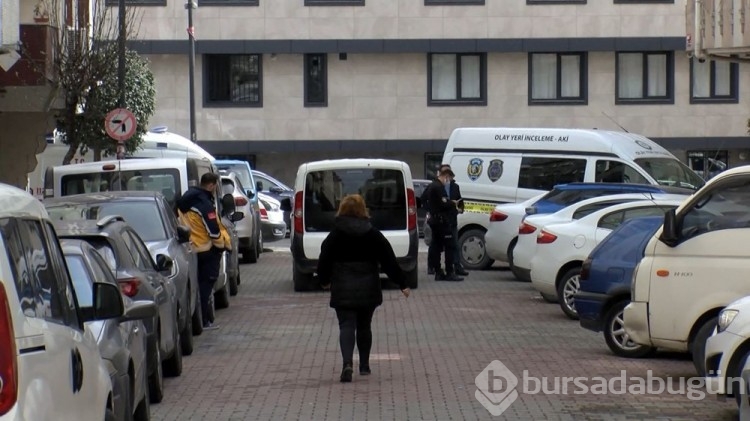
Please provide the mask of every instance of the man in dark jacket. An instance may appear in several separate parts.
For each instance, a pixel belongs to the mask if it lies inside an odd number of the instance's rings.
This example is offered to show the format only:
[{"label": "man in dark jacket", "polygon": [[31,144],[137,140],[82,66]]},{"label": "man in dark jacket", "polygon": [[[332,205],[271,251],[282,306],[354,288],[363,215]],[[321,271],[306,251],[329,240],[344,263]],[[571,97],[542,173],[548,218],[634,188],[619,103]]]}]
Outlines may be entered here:
[{"label": "man in dark jacket", "polygon": [[[425,192],[428,209],[430,216],[428,222],[432,232],[432,238],[428,251],[428,267],[435,269],[435,280],[462,281],[463,279],[455,274],[453,250],[451,243],[453,235],[451,226],[452,216],[456,210],[457,202],[450,199],[447,189],[454,174],[450,168],[442,168],[439,173],[438,178],[429,185]],[[446,269],[444,273],[440,268],[440,256],[445,250]]]},{"label": "man in dark jacket", "polygon": [[360,355],[360,375],[370,375],[369,359],[372,342],[371,322],[374,311],[383,301],[380,277],[380,267],[387,274],[390,280],[398,284],[403,294],[408,298],[410,292],[391,245],[381,232],[374,228],[370,223],[364,200],[360,195],[350,195],[342,199],[335,222],[334,228],[322,243],[317,272],[322,288],[331,290],[330,306],[336,310],[340,331],[340,346],[343,359],[343,370],[340,378],[341,382],[352,382],[353,356],[355,341]]},{"label": "man in dark jacket", "polygon": [[[447,188],[449,199],[456,202],[456,208],[452,209],[450,214],[451,218],[450,223],[451,227],[452,241],[446,246],[452,248],[453,262],[454,272],[458,275],[465,276],[469,274],[463,267],[460,260],[460,255],[458,247],[458,234],[457,229],[458,223],[457,219],[458,215],[464,212],[464,205],[459,186],[456,182],[454,177],[451,177],[449,187]],[[442,164],[441,170],[445,169],[452,170],[449,164]]]}]

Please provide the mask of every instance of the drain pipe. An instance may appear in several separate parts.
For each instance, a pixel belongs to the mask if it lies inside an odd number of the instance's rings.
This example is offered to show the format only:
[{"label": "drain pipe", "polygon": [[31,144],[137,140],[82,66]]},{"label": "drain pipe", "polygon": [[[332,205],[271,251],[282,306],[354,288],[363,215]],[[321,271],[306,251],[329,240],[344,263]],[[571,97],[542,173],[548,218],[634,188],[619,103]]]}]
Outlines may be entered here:
[{"label": "drain pipe", "polygon": [[694,58],[700,61],[705,61],[706,57],[703,51],[703,37],[701,31],[701,17],[703,13],[702,0],[693,0],[695,9],[694,17],[694,41],[693,54]]}]

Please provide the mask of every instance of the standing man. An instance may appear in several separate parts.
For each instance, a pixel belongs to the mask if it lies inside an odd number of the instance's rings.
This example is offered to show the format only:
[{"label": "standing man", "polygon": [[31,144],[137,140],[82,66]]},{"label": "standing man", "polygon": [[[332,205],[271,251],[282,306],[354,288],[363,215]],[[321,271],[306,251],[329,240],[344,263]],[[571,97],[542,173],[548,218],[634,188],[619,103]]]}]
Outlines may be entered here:
[{"label": "standing man", "polygon": [[[454,174],[450,168],[440,169],[437,180],[433,181],[427,188],[426,195],[430,217],[428,222],[432,231],[432,239],[429,246],[428,255],[428,266],[435,269],[435,280],[462,281],[463,279],[455,274],[453,262],[454,262],[453,249],[451,245],[452,237],[451,222],[451,213],[455,211],[457,203],[449,198],[446,186],[450,188],[450,181]],[[445,251],[446,272],[440,270],[440,256]]]},{"label": "standing man", "polygon": [[[452,241],[446,246],[452,248],[453,262],[448,261],[447,251],[446,254],[446,266],[452,264],[454,268],[454,273],[461,276],[465,276],[469,274],[461,265],[459,249],[458,250],[457,216],[464,212],[464,205],[459,186],[455,181],[455,177],[451,175],[449,184],[445,186],[449,199],[458,205],[450,211],[450,221],[452,237]],[[443,164],[440,169],[441,171],[445,169],[452,171],[449,164]]]},{"label": "standing man", "polygon": [[212,173],[206,173],[201,178],[199,187],[190,187],[188,191],[176,201],[181,221],[191,229],[190,242],[197,254],[198,266],[198,276],[201,308],[203,320],[203,328],[209,330],[219,328],[210,321],[210,298],[219,275],[221,258],[224,251],[231,250],[231,240],[217,213],[214,197],[220,182],[219,175]]}]

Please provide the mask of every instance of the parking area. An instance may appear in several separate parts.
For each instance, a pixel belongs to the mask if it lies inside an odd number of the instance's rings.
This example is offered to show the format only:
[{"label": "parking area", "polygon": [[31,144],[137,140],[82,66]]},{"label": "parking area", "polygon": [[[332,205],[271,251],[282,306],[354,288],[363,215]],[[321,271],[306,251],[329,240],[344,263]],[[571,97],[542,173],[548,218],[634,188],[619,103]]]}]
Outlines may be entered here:
[{"label": "parking area", "polygon": [[[692,399],[679,388],[696,372],[688,355],[659,353],[651,359],[622,359],[611,354],[601,336],[581,328],[577,322],[569,320],[556,304],[546,304],[528,283],[515,282],[509,271],[497,266],[488,271],[472,272],[464,282],[434,282],[425,270],[426,253],[420,253],[420,285],[407,300],[397,291],[387,291],[373,321],[372,376],[355,376],[352,384],[338,382],[341,367],[336,316],[328,304],[328,293],[292,293],[291,258],[286,241],[269,244],[257,265],[242,265],[242,285],[228,308],[217,313],[218,330],[208,331],[196,338],[194,355],[184,360],[185,369],[181,377],[165,379],[167,393],[163,402],[151,407],[153,420],[337,419],[493,419],[574,420],[733,420],[738,418],[734,401],[722,402],[710,395],[698,400],[703,389],[692,389]],[[505,392],[507,406],[497,418],[477,400],[477,377],[492,361],[500,361],[517,379],[517,384],[494,375],[493,392]],[[627,384],[631,378],[662,380],[666,390],[648,395],[630,387],[625,394],[610,393],[624,369]],[[587,377],[581,382],[590,385],[603,377],[611,386],[602,393],[592,387],[585,393],[571,381],[576,377]]]}]

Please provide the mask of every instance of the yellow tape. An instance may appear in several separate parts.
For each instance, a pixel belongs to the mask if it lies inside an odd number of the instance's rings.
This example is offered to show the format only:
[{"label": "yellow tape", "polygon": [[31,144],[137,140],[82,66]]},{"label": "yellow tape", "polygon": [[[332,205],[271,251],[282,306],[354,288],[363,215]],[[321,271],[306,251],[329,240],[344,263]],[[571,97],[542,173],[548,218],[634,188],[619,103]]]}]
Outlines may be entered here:
[{"label": "yellow tape", "polygon": [[489,214],[495,209],[495,204],[491,203],[484,202],[464,201],[464,211],[467,212],[478,213]]}]

